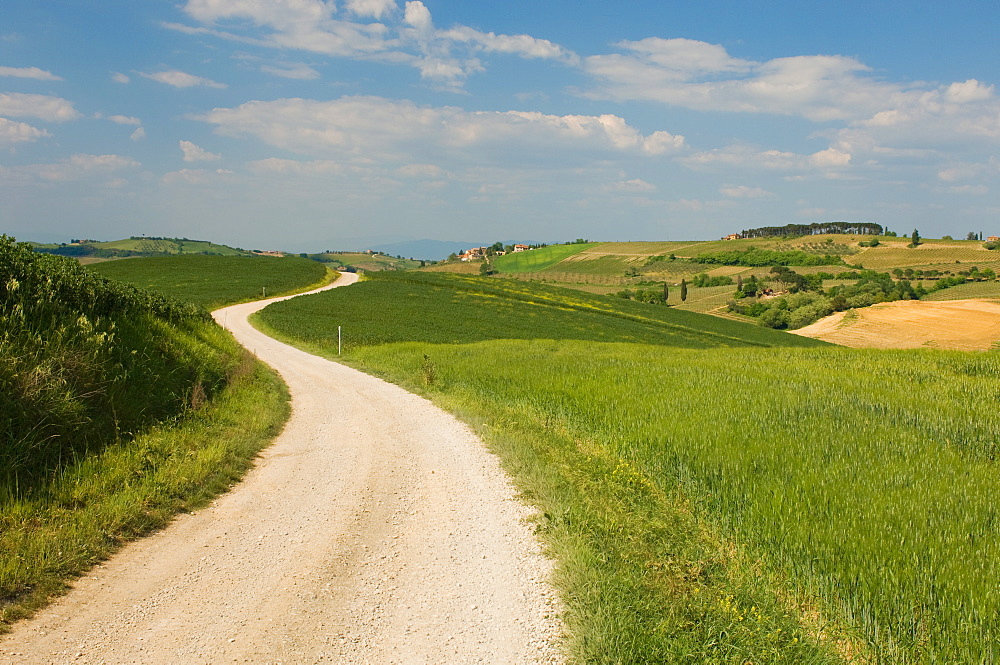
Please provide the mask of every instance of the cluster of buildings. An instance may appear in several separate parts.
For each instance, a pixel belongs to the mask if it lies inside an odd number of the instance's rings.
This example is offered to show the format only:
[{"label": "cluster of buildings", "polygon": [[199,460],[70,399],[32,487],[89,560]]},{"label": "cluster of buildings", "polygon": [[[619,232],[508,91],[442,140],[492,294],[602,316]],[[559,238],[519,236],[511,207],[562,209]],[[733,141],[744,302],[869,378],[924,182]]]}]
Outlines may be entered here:
[{"label": "cluster of buildings", "polygon": [[[456,257],[462,261],[467,261],[484,258],[487,254],[489,247],[475,247],[467,250]],[[516,253],[532,249],[530,246],[522,244],[515,244],[512,249],[512,253]],[[495,255],[505,255],[507,252],[503,250],[497,250],[492,252]]]}]

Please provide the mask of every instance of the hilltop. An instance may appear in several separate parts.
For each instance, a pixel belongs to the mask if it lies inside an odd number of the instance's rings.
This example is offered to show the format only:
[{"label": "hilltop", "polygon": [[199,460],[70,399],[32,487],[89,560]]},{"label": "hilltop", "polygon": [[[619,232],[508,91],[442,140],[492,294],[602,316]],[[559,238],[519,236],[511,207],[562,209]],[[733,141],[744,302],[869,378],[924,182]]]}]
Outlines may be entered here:
[{"label": "hilltop", "polygon": [[106,259],[142,256],[146,257],[191,254],[230,256],[248,256],[258,254],[281,255],[281,252],[272,252],[250,251],[204,240],[195,240],[184,238],[133,236],[126,239],[110,241],[100,241],[89,239],[75,239],[68,243],[29,243],[39,252],[79,258]]}]

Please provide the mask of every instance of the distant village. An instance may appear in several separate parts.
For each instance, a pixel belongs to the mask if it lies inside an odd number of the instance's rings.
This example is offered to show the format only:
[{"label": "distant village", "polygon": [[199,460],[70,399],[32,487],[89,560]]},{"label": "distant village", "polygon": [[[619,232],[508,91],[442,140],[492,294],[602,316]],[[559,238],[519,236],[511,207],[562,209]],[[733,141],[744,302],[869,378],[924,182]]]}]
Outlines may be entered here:
[{"label": "distant village", "polygon": [[513,244],[505,247],[501,249],[494,246],[486,247],[487,246],[471,248],[460,254],[456,255],[456,258],[462,261],[467,261],[484,258],[488,255],[504,256],[508,253],[517,253],[533,249],[533,247],[525,244]]}]

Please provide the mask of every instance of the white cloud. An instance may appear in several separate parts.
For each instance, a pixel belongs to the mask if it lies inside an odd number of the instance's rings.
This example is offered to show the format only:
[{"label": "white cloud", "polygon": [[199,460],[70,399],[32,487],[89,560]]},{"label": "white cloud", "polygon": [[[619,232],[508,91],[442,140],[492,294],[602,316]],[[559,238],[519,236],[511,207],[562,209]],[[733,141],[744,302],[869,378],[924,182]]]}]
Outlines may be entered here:
[{"label": "white cloud", "polygon": [[111,154],[100,155],[86,154],[77,154],[53,164],[42,164],[26,166],[19,169],[23,173],[35,176],[43,180],[57,182],[79,180],[95,174],[102,175],[122,169],[134,168],[140,166],[138,162],[129,157]]},{"label": "white cloud", "polygon": [[812,165],[822,168],[839,167],[847,166],[851,160],[851,154],[842,151],[835,148],[830,148],[810,155],[809,160]]},{"label": "white cloud", "polygon": [[394,0],[346,0],[345,7],[352,13],[359,16],[368,17],[379,19],[395,10],[397,6]]},{"label": "white cloud", "polygon": [[[443,30],[436,28],[430,10],[421,0],[407,0],[401,13],[394,0],[346,0],[341,14],[334,3],[317,0],[282,0],[271,2],[259,0],[189,0],[183,9],[193,19],[209,26],[226,25],[224,29],[165,24],[167,28],[190,34],[206,35],[276,48],[302,50],[329,55],[375,60],[418,68],[422,78],[446,89],[456,89],[471,75],[485,69],[479,58],[480,54],[511,54],[526,58],[559,60],[569,63],[578,63],[577,56],[557,44],[527,35],[503,35],[459,25]],[[360,22],[361,18],[374,18],[379,22]]]},{"label": "white cloud", "polygon": [[63,80],[62,78],[42,69],[35,67],[20,68],[0,66],[0,76],[24,78],[47,81],[59,81]]},{"label": "white cloud", "polygon": [[628,53],[591,56],[585,59],[584,68],[601,86],[591,95],[621,100],[649,100],[700,110],[798,115],[820,122],[861,118],[879,111],[886,102],[904,93],[902,86],[883,83],[863,75],[870,69],[852,57],[819,55],[778,58],[762,63],[731,57],[722,46],[686,39],[662,39],[652,38],[636,42],[624,41],[616,45]]},{"label": "white cloud", "polygon": [[107,119],[117,124],[137,126],[141,125],[141,120],[135,117],[120,115],[107,116]]},{"label": "white cloud", "polygon": [[273,101],[252,101],[235,108],[220,108],[194,118],[216,125],[219,133],[234,136],[252,135],[268,144],[303,154],[354,156],[358,160],[384,158],[407,159],[403,156],[437,152],[465,157],[469,148],[504,151],[512,157],[550,148],[629,152],[650,155],[658,155],[682,150],[685,138],[661,131],[645,136],[618,116],[556,116],[533,112],[471,112],[453,107],[421,107],[411,102],[359,96],[329,101],[298,99],[281,99]]},{"label": "white cloud", "polygon": [[34,127],[25,123],[14,121],[0,117],[0,147],[16,143],[27,142],[33,141],[43,137],[49,136],[49,132]]},{"label": "white cloud", "polygon": [[725,185],[719,188],[720,194],[729,198],[740,199],[753,199],[768,198],[774,196],[771,192],[759,187],[751,187],[743,185],[736,186],[734,185]]},{"label": "white cloud", "polygon": [[420,0],[408,0],[405,5],[404,22],[422,33],[430,33],[433,29],[433,22],[430,12]]},{"label": "white cloud", "polygon": [[681,163],[693,169],[718,167],[742,169],[779,170],[788,171],[804,169],[808,166],[808,157],[794,153],[775,150],[767,150],[761,151],[750,146],[740,145],[735,145],[724,148],[701,152],[680,158]]},{"label": "white cloud", "polygon": [[171,70],[162,72],[148,73],[144,73],[140,72],[140,75],[146,78],[178,88],[185,88],[199,86],[215,88],[227,88],[225,84],[177,70]]},{"label": "white cloud", "polygon": [[477,46],[485,52],[490,52],[514,54],[531,59],[548,59],[561,60],[574,65],[579,62],[578,56],[570,51],[548,40],[535,38],[528,35],[498,35],[492,32],[485,33],[466,26],[459,26],[443,32],[439,36],[446,39],[462,43],[469,43]]},{"label": "white cloud", "polygon": [[296,65],[283,65],[279,66],[269,65],[262,65],[259,69],[263,72],[285,78],[297,80],[314,80],[320,78],[320,73],[311,67],[303,64]]},{"label": "white cloud", "polygon": [[130,139],[133,141],[139,141],[146,137],[146,133],[143,127],[139,127],[130,134]]},{"label": "white cloud", "polygon": [[32,94],[12,93],[0,94],[0,116],[31,117],[47,121],[62,122],[76,119],[81,116],[74,108],[72,103],[64,99],[51,96]]},{"label": "white cloud", "polygon": [[193,143],[188,141],[180,140],[179,146],[183,154],[183,159],[185,162],[208,161],[218,160],[222,156],[207,151]]}]

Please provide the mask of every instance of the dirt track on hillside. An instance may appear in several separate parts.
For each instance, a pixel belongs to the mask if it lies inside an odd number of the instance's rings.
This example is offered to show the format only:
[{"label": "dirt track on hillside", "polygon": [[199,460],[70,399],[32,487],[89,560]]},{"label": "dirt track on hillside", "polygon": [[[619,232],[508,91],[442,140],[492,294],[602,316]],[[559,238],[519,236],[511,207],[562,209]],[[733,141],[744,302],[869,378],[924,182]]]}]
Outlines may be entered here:
[{"label": "dirt track on hillside", "polygon": [[496,460],[467,428],[423,399],[367,375],[280,344],[250,328],[245,316],[263,305],[252,302],[215,313],[244,345],[281,372],[292,392],[293,415],[286,428],[240,485],[199,513],[180,516],[165,530],[131,545],[77,582],[73,591],[0,640],[0,661],[23,663],[528,663],[561,661],[557,601],[546,581],[550,568],[524,519],[530,512],[517,501]]},{"label": "dirt track on hillside", "polygon": [[926,347],[963,350],[988,350],[1000,340],[1000,302],[973,299],[950,301],[899,301],[853,310],[853,315],[845,316],[844,312],[837,313],[808,326],[791,332],[845,346],[860,348],[915,348]]}]

